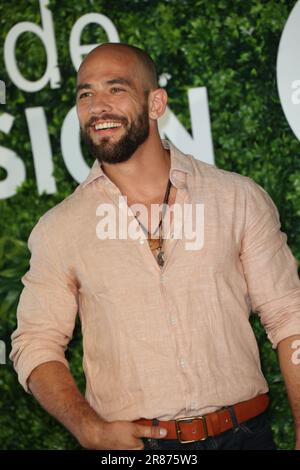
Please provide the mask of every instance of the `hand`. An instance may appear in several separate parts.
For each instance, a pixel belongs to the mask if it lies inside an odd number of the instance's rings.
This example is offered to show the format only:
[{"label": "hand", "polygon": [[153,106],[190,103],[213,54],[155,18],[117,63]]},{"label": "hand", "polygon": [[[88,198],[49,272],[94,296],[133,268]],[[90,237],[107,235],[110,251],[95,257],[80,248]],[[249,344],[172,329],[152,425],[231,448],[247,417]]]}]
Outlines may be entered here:
[{"label": "hand", "polygon": [[[159,439],[164,437],[167,433],[167,432],[164,428],[156,426],[145,426],[127,421],[104,422],[102,421],[96,426],[89,427],[88,436],[81,440],[80,444],[87,449],[100,450],[144,450],[144,444],[141,438],[143,437]],[[160,430],[163,430],[164,434],[160,436]]]}]

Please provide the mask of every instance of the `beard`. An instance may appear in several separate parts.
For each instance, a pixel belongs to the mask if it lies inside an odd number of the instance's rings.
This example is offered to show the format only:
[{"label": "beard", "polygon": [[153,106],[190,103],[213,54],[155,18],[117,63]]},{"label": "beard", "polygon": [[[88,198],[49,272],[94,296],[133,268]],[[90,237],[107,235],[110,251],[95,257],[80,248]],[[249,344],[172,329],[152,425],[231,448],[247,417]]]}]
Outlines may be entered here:
[{"label": "beard", "polygon": [[140,113],[137,115],[135,120],[128,127],[128,119],[110,114],[106,114],[102,116],[102,119],[119,121],[126,130],[124,135],[116,142],[111,141],[111,137],[104,137],[97,143],[94,142],[88,131],[90,127],[97,121],[97,118],[93,118],[85,127],[80,129],[81,136],[84,142],[86,143],[89,153],[101,163],[108,163],[112,164],[121,163],[127,161],[139,147],[141,145],[145,142],[149,135],[148,104],[149,103],[145,102]]}]

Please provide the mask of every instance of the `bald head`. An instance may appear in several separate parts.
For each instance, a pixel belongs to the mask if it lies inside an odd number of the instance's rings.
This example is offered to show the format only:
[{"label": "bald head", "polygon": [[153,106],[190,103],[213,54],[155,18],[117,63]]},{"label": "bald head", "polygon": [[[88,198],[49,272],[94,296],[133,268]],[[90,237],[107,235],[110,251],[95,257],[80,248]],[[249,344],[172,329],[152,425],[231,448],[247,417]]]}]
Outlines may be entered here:
[{"label": "bald head", "polygon": [[167,100],[167,92],[158,86],[155,65],[147,53],[137,47],[116,43],[107,43],[96,47],[86,56],[79,69],[77,79],[76,108],[83,139],[87,144],[91,153],[101,162],[112,163],[121,163],[126,161],[141,147],[149,146],[152,152],[153,141],[161,146],[158,125],[158,120],[163,114],[166,108]]},{"label": "bald head", "polygon": [[144,83],[144,88],[148,91],[153,90],[158,88],[158,84],[156,67],[154,62],[148,53],[141,49],[137,47],[126,44],[120,43],[105,43],[100,45],[95,48],[85,57],[80,66],[78,73],[88,63],[89,59],[99,56],[100,60],[102,52],[114,54],[114,53],[119,54],[123,56],[127,55],[135,60],[137,66],[141,73],[141,77]]}]

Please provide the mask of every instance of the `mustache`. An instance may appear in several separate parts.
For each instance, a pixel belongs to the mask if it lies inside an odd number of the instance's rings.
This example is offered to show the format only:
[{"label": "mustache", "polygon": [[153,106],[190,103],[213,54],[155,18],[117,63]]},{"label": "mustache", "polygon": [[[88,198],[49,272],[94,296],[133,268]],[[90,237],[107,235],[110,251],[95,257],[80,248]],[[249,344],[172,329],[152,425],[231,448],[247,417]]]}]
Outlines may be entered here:
[{"label": "mustache", "polygon": [[128,119],[124,117],[117,116],[117,115],[110,114],[106,113],[108,114],[103,114],[100,116],[96,117],[94,116],[90,118],[85,127],[85,128],[92,127],[100,120],[104,120],[108,121],[110,121],[108,120],[121,122],[121,124],[125,125],[128,123]]}]

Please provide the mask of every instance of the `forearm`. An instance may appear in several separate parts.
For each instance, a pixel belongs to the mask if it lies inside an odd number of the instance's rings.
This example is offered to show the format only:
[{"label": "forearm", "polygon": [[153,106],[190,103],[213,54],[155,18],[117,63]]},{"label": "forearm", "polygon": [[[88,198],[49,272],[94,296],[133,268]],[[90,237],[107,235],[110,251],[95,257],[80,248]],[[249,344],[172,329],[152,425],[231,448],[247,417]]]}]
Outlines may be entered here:
[{"label": "forearm", "polygon": [[278,353],[281,371],[284,379],[293,416],[295,424],[296,438],[300,441],[300,355],[299,351],[300,345],[300,335],[294,335],[282,340],[278,345]]},{"label": "forearm", "polygon": [[29,389],[40,404],[47,412],[53,416],[70,431],[83,446],[88,439],[88,434],[92,433],[94,427],[98,429],[99,425],[102,421],[95,411],[91,407],[80,392],[70,372],[62,363],[56,361],[52,361],[42,364],[34,369],[30,376],[28,381]]}]

